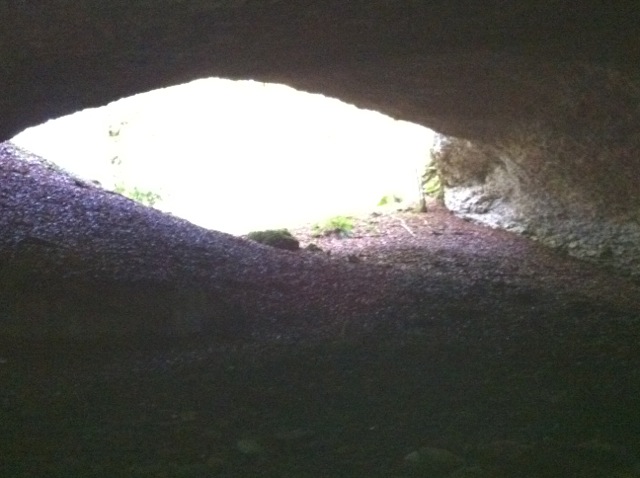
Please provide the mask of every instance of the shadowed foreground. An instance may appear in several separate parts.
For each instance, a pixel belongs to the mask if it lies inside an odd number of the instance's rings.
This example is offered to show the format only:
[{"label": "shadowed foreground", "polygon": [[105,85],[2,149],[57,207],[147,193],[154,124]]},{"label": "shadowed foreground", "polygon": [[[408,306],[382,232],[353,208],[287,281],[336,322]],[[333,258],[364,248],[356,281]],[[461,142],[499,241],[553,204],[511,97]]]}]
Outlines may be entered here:
[{"label": "shadowed foreground", "polygon": [[[461,304],[464,314],[453,310],[439,321],[426,322],[400,333],[379,333],[318,343],[220,344],[204,339],[143,349],[101,345],[90,349],[59,344],[3,348],[1,428],[2,476],[274,476],[397,476],[584,477],[639,476],[638,463],[640,409],[636,315],[587,305],[564,307],[558,303],[542,304],[530,296],[524,306],[515,301],[479,307],[469,316],[477,297],[470,297]],[[422,446],[448,450],[462,459],[453,465],[418,456]],[[459,468],[470,474],[453,474]]]},{"label": "shadowed foreground", "polygon": [[[1,335],[0,346],[0,476],[265,477],[640,477],[640,355],[639,284],[543,249],[521,237],[467,223],[437,209],[427,214],[395,213],[358,219],[352,238],[309,238],[305,229],[294,232],[304,243],[313,240],[332,255],[274,251],[231,236],[205,231],[190,224],[81,186],[57,173],[45,173],[35,164],[25,168],[5,158],[2,171],[2,219],[14,222],[2,228],[3,274],[19,263],[30,265],[28,273],[62,271],[66,290],[39,283],[50,307],[33,323],[50,327],[45,337]],[[131,334],[56,337],[51,331],[75,304],[87,304],[95,300],[96,321],[109,301],[116,311],[130,310]],[[199,310],[224,301],[213,316],[195,314],[194,331],[166,327],[162,336],[145,333],[173,317],[165,308],[144,305],[190,299],[174,292],[191,289],[196,283],[204,293],[193,307]],[[98,277],[107,290],[134,273],[147,280],[145,288],[117,294],[101,305],[104,290],[92,291],[90,277]],[[7,206],[21,194],[39,194],[39,198],[17,212]],[[4,292],[3,314],[34,317],[8,301],[11,296]],[[150,300],[136,305],[110,302],[136,299],[136,292]],[[37,293],[31,281],[22,281],[17,292]],[[75,311],[78,327],[91,328],[84,313]],[[60,194],[65,208],[46,206]],[[76,229],[59,228],[73,217]],[[126,235],[130,224],[136,223],[135,235]],[[39,188],[20,188],[33,180]],[[48,261],[24,262],[34,256]]]}]

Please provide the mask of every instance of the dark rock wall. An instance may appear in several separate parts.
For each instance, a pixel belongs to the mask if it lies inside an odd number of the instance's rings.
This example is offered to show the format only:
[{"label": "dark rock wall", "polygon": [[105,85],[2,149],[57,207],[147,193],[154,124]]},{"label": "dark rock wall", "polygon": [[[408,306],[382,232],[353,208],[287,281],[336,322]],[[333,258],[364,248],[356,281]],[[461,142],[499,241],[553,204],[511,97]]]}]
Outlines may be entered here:
[{"label": "dark rock wall", "polygon": [[[543,230],[557,231],[566,215],[588,225],[570,234],[594,236],[608,220],[636,230],[640,208],[638,194],[640,103],[640,6],[634,1],[608,2],[555,0],[545,2],[381,0],[173,0],[133,1],[51,0],[44,2],[0,0],[0,139],[7,139],[25,128],[82,108],[101,105],[125,96],[202,77],[248,78],[285,83],[300,89],[323,93],[470,140],[491,150],[491,165],[482,181],[472,184],[455,178],[466,173],[449,166],[449,205],[463,214],[466,206],[458,204],[466,186],[487,188],[503,209],[485,209],[532,220]],[[633,234],[623,231],[621,240],[602,247],[596,256],[624,257],[631,248],[640,248]]]},{"label": "dark rock wall", "polygon": [[459,0],[455,1],[335,0],[316,1],[288,0],[174,0],[93,2],[89,0],[33,2],[0,1],[0,10],[3,28],[0,40],[3,73],[0,77],[2,119],[0,139],[7,139],[28,126],[89,106],[97,106],[127,95],[204,76],[260,79],[286,82],[308,89],[332,94],[353,102],[465,136],[492,129],[487,123],[505,124],[506,119],[530,117],[532,108],[544,102],[559,73],[555,67],[569,61],[592,62],[625,69],[636,69],[639,9],[634,2],[616,2],[614,8],[600,2],[520,2]]},{"label": "dark rock wall", "polygon": [[[550,246],[562,249],[575,256],[589,259],[640,276],[640,176],[638,172],[640,153],[640,78],[635,74],[597,65],[583,63],[564,66],[563,74],[556,75],[552,85],[546,87],[550,100],[541,103],[531,110],[535,119],[527,121],[517,120],[485,141],[454,140],[440,157],[440,168],[447,186],[445,201],[448,207],[459,214],[481,222],[527,234]],[[529,86],[533,88],[545,87],[542,81]]]}]

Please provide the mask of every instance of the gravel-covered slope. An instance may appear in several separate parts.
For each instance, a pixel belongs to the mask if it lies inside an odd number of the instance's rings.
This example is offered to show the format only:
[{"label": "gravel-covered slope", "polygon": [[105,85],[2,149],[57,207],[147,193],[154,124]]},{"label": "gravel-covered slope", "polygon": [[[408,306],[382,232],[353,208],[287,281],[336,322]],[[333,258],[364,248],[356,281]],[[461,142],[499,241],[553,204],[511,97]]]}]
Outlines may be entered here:
[{"label": "gravel-covered slope", "polygon": [[551,252],[521,237],[465,222],[439,209],[424,215],[396,213],[359,219],[354,235],[345,239],[312,237],[310,228],[293,231],[304,243],[315,241],[332,254],[281,251],[220,232],[207,230],[112,193],[70,175],[7,142],[0,147],[0,239],[1,277],[0,310],[4,334],[38,337],[178,336],[207,332],[227,340],[315,338],[418,328],[429,322],[465,320],[488,313],[504,316],[514,313],[539,316],[567,308],[605,309],[633,313],[640,309],[638,285],[613,274]]},{"label": "gravel-covered slope", "polygon": [[[245,328],[251,316],[261,315],[261,321],[298,320],[349,314],[366,310],[368,304],[380,300],[378,288],[387,272],[382,269],[361,271],[351,264],[308,253],[292,253],[274,249],[234,236],[201,228],[186,221],[147,207],[69,175],[35,156],[6,142],[0,148],[0,249],[4,281],[18,282],[17,305],[5,293],[3,316],[19,332],[29,320],[35,336],[41,326],[53,333],[64,330],[70,316],[77,316],[77,303],[90,303],[90,315],[93,319],[77,317],[84,325],[79,329],[75,325],[64,333],[92,335],[90,320],[96,320],[96,329],[104,316],[123,315],[130,329],[137,330],[136,320],[145,322],[144,332],[166,329],[179,333],[230,328],[225,334],[242,334],[230,321]],[[34,306],[44,295],[47,303]],[[224,319],[226,325],[213,322]]]}]

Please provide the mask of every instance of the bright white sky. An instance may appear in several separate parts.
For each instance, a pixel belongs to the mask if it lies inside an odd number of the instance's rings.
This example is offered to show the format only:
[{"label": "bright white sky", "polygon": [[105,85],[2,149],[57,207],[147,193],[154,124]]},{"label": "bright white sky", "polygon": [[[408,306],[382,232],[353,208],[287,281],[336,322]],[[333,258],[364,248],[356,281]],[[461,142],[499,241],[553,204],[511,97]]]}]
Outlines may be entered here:
[{"label": "bright white sky", "polygon": [[[156,207],[208,228],[239,234],[258,229],[288,226],[373,209],[383,195],[396,194],[409,201],[418,200],[417,170],[422,171],[434,139],[432,130],[318,95],[299,92],[286,86],[245,81],[206,79],[121,100],[102,108],[87,110],[28,129],[13,139],[14,143],[50,160],[87,179],[99,179],[105,187],[112,187],[116,170],[109,162],[116,153],[123,161],[119,174],[127,186],[159,192],[163,199]],[[109,127],[125,122],[118,144],[109,136]]]}]

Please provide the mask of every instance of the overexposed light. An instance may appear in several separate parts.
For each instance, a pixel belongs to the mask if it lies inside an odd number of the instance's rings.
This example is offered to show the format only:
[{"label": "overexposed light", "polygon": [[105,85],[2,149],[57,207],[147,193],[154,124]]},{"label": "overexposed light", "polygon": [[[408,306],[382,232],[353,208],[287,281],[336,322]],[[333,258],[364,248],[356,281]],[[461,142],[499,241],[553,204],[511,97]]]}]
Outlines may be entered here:
[{"label": "overexposed light", "polygon": [[[261,228],[284,227],[337,215],[355,213],[372,209],[383,195],[395,194],[410,201],[419,199],[416,173],[425,163],[435,135],[431,130],[315,94],[302,93],[286,86],[244,81],[205,79],[124,99],[102,108],[86,110],[27,130],[14,138],[13,142],[42,156],[87,179],[97,179],[107,186],[114,180],[113,156],[117,154],[122,162],[120,173],[126,174],[126,184],[160,193],[163,199],[157,207],[205,227],[238,234]],[[109,127],[116,128],[124,122],[117,143],[109,135]]]}]

